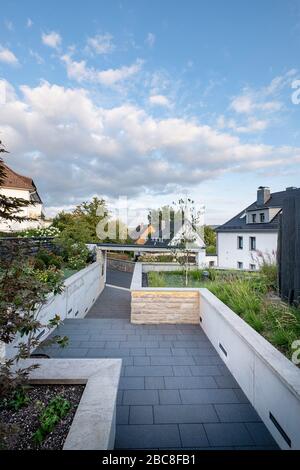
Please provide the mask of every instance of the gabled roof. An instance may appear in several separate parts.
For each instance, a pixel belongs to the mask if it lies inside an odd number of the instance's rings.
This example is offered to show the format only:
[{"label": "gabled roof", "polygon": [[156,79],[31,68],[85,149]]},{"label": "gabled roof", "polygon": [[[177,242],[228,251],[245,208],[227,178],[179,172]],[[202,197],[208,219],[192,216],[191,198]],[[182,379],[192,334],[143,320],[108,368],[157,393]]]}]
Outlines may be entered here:
[{"label": "gabled roof", "polygon": [[272,193],[266,203],[262,205],[258,205],[256,201],[254,202],[238,214],[228,221],[222,225],[216,228],[216,232],[227,232],[246,231],[250,232],[265,231],[263,232],[269,231],[273,232],[278,230],[278,226],[279,216],[280,210],[277,214],[270,222],[266,223],[256,223],[246,224],[246,211],[269,209],[267,208],[282,208],[284,200],[290,193],[290,191],[300,191],[300,189],[292,189],[289,190]]},{"label": "gabled roof", "polygon": [[7,188],[23,189],[30,190],[36,190],[36,188],[31,178],[18,174],[6,165],[4,163],[4,171],[5,173],[3,185],[0,187]]},{"label": "gabled roof", "polygon": [[18,174],[5,164],[3,164],[5,176],[4,174],[3,185],[2,183],[1,188],[17,189],[26,190],[33,194],[31,198],[36,202],[42,202],[38,194],[37,189],[32,179],[29,177]]}]

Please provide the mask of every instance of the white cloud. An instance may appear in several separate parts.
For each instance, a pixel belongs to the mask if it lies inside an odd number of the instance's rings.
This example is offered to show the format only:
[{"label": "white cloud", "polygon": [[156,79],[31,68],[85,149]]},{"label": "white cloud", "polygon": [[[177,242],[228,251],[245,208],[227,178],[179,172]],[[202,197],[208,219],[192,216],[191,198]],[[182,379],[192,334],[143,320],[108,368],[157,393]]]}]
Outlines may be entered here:
[{"label": "white cloud", "polygon": [[155,34],[154,34],[150,32],[147,34],[146,41],[146,42],[151,49],[154,45],[156,40],[156,38]]},{"label": "white cloud", "polygon": [[45,82],[36,87],[23,86],[19,97],[6,81],[5,86],[8,90],[6,102],[0,108],[0,133],[10,153],[9,160],[14,168],[33,177],[46,204],[53,206],[65,206],[76,203],[95,194],[113,197],[126,194],[131,197],[144,192],[167,194],[188,187],[192,190],[202,182],[215,178],[226,172],[269,172],[271,167],[280,171],[300,164],[300,148],[289,146],[276,146],[261,144],[242,143],[238,137],[192,120],[180,118],[154,118],[140,107],[127,104],[115,107],[105,108],[93,102],[88,92],[81,88],[66,88]]},{"label": "white cloud", "polygon": [[171,108],[172,106],[171,102],[169,100],[166,96],[162,95],[152,95],[149,97],[149,101],[151,105],[159,106],[164,107]]},{"label": "white cloud", "polygon": [[60,45],[62,41],[62,39],[59,33],[54,31],[53,31],[49,33],[42,33],[42,43],[52,48],[57,49]]},{"label": "white cloud", "polygon": [[141,68],[143,61],[138,59],[136,62],[129,66],[123,66],[119,68],[115,69],[110,69],[99,71],[92,67],[88,67],[85,60],[79,62],[72,59],[70,55],[66,54],[60,58],[66,65],[68,77],[75,80],[79,82],[90,82],[99,83],[106,86],[112,86],[131,77],[139,72]]},{"label": "white cloud", "polygon": [[257,119],[253,117],[248,117],[246,121],[242,124],[238,123],[235,119],[229,118],[231,119],[226,119],[224,115],[220,115],[217,120],[217,129],[229,129],[235,132],[240,133],[255,133],[264,131],[270,124],[270,121],[261,119]]},{"label": "white cloud", "polygon": [[17,58],[13,52],[7,48],[3,47],[0,44],[0,62],[3,62],[12,65],[16,65],[19,63]]},{"label": "white cloud", "polygon": [[251,114],[255,112],[276,112],[282,109],[283,105],[281,101],[277,100],[283,88],[290,85],[297,71],[294,68],[284,74],[276,77],[266,86],[261,88],[262,89],[255,90],[245,87],[241,94],[233,98],[230,104],[230,109],[231,109],[240,114]]},{"label": "white cloud", "polygon": [[30,56],[34,58],[39,65],[43,64],[45,62],[42,56],[35,51],[34,52],[31,48],[29,51]]},{"label": "white cloud", "polygon": [[31,18],[28,18],[26,23],[26,27],[29,28],[31,28],[33,25],[33,20],[32,22]]},{"label": "white cloud", "polygon": [[87,40],[87,44],[88,50],[89,50],[97,54],[106,54],[111,53],[114,49],[115,47],[112,41],[113,40],[113,36],[108,33],[104,33],[106,34],[100,35],[100,34],[93,37],[89,37]]}]

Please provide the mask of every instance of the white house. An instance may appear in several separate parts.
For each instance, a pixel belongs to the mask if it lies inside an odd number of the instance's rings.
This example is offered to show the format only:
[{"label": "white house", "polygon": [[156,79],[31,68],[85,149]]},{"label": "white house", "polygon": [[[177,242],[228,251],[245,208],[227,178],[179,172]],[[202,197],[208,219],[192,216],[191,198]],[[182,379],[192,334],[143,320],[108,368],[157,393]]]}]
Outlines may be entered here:
[{"label": "white house", "polygon": [[286,191],[271,193],[269,187],[259,187],[257,191],[257,200],[224,224],[216,228],[217,238],[218,267],[223,268],[255,270],[259,267],[259,261],[258,256],[261,252],[265,257],[270,257],[276,259],[279,216],[282,209],[283,202],[287,192],[297,189],[293,187],[287,188]]},{"label": "white house", "polygon": [[0,231],[5,232],[13,232],[33,228],[47,227],[49,224],[45,219],[43,208],[43,204],[36,187],[32,179],[28,177],[18,174],[6,165],[5,166],[5,175],[3,184],[0,188],[0,194],[13,198],[20,198],[33,202],[27,206],[21,209],[17,215],[23,217],[30,218],[30,220],[25,220],[20,222],[16,221],[10,221],[0,218]]}]

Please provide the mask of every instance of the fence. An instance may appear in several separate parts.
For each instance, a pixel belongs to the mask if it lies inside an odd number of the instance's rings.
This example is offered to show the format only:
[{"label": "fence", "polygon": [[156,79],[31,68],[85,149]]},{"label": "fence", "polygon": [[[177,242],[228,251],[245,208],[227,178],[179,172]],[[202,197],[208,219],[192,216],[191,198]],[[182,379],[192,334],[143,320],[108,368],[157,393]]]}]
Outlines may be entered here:
[{"label": "fence", "polygon": [[284,200],[282,214],[280,217],[279,232],[278,246],[279,288],[282,299],[287,300],[291,303],[300,304],[300,189],[295,189],[287,192],[286,200]]}]

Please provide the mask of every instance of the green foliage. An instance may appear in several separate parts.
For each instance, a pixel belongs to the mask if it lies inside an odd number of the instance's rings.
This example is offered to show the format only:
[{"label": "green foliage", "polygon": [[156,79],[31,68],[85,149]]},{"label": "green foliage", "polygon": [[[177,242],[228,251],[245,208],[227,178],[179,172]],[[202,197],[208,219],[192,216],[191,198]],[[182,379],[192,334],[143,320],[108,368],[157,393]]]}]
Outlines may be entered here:
[{"label": "green foliage", "polygon": [[[53,219],[53,226],[60,230],[64,239],[68,239],[74,242],[89,243],[98,242],[100,241],[96,233],[96,228],[98,224],[108,212],[105,200],[95,197],[89,202],[84,202],[76,207],[72,212],[68,213],[62,211]],[[100,213],[104,215],[97,215]]]},{"label": "green foliage", "polygon": [[0,408],[5,408],[10,409],[14,411],[17,411],[22,408],[28,405],[28,404],[30,400],[27,394],[26,387],[21,385],[19,385],[13,390],[11,394],[1,400]]},{"label": "green foliage", "polygon": [[[216,233],[209,225],[205,225],[204,228],[204,241],[206,245],[207,248],[206,249],[207,253],[215,253],[216,251]],[[214,247],[214,251],[212,251],[213,249]]]},{"label": "green foliage", "polygon": [[85,267],[88,261],[90,253],[84,242],[76,241],[72,238],[69,237],[69,233],[67,231],[63,231],[59,237],[56,242],[59,250],[61,254],[63,260],[65,261],[68,268],[76,270],[81,269]]},{"label": "green foliage", "polygon": [[52,266],[52,267],[56,267],[57,269],[61,269],[63,264],[63,258],[48,250],[44,249],[40,249],[36,255],[34,259],[34,263],[35,267],[39,269],[38,266],[42,266],[48,268]]},{"label": "green foliage", "polygon": [[79,255],[77,255],[69,257],[68,262],[68,266],[70,269],[77,270],[83,269],[86,265],[86,257],[83,257]]},{"label": "green foliage", "polygon": [[206,254],[209,255],[215,255],[216,253],[216,245],[206,245]]},{"label": "green foliage", "polygon": [[42,411],[39,417],[39,427],[33,435],[33,439],[37,444],[41,444],[47,435],[52,432],[54,428],[69,412],[71,408],[71,403],[59,395],[52,399],[46,407]]},{"label": "green foliage", "polygon": [[165,277],[163,273],[153,271],[148,273],[148,278],[149,286],[162,287],[166,287],[166,281]]}]

